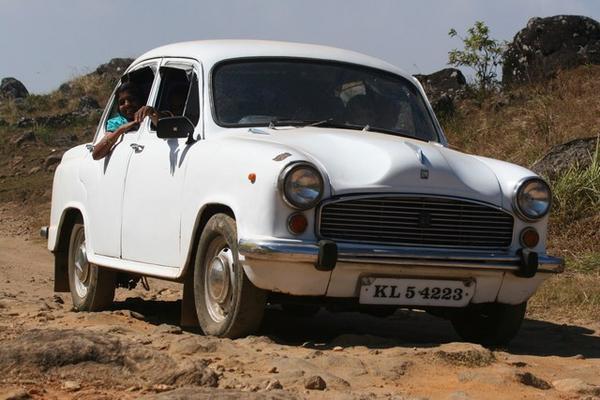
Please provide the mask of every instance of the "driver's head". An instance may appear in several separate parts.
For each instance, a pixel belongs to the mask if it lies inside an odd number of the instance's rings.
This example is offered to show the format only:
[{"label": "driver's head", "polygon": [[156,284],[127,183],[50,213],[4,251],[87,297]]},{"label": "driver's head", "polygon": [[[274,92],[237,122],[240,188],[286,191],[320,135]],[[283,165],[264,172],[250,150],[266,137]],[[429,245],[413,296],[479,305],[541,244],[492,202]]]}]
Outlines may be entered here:
[{"label": "driver's head", "polygon": [[116,92],[116,96],[119,112],[123,116],[130,121],[134,119],[135,112],[142,106],[142,95],[139,87],[129,82],[120,85]]}]

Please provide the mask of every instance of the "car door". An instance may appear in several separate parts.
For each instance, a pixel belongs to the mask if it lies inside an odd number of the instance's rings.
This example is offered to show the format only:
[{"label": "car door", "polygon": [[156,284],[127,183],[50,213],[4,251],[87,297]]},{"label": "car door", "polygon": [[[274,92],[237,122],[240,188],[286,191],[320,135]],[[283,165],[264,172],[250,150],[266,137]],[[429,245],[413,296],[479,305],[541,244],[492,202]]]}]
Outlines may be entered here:
[{"label": "car door", "polygon": [[[131,158],[127,174],[124,194],[122,236],[123,259],[177,268],[180,260],[180,228],[182,191],[186,167],[186,154],[189,149],[185,139],[162,139],[157,137],[156,129],[147,118],[142,127],[142,131],[136,144],[138,149]],[[200,111],[201,64],[189,60],[175,59],[165,59],[159,73],[160,79],[159,88],[152,105],[163,115],[186,115],[196,127],[195,135],[201,138],[202,131]]]},{"label": "car door", "polygon": [[[134,151],[131,145],[137,142],[141,132],[140,129],[123,134],[107,157],[94,161],[90,152],[80,171],[81,180],[87,191],[87,201],[86,206],[87,222],[86,233],[88,237],[89,245],[95,254],[117,258],[121,257],[121,226],[123,194],[128,164]],[[127,81],[136,84],[145,98],[141,100],[141,104],[146,104],[150,96],[155,75],[158,69],[160,60],[152,60],[139,65],[133,70],[123,76],[119,84]],[[106,121],[117,114],[118,110],[115,97],[113,93],[101,120],[94,143],[100,142],[106,133]]]}]

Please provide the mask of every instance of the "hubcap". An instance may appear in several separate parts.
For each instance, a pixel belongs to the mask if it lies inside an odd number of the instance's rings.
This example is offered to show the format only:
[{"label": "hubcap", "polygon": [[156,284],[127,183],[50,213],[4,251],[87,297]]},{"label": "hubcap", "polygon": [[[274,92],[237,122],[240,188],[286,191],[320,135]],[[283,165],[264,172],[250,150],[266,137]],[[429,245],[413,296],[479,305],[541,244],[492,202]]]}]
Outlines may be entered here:
[{"label": "hubcap", "polygon": [[85,245],[85,239],[83,238],[83,234],[81,234],[81,242],[79,246],[76,251],[74,258],[75,274],[74,278],[75,288],[77,293],[79,297],[84,298],[87,294],[89,288],[90,274],[90,266],[87,257]]},{"label": "hubcap", "polygon": [[215,250],[212,254],[216,254],[208,263],[205,273],[205,297],[208,311],[212,319],[217,322],[221,322],[226,318],[231,306],[234,284],[233,280],[234,274],[234,261],[232,252],[229,248],[226,243],[220,244],[213,242]]}]

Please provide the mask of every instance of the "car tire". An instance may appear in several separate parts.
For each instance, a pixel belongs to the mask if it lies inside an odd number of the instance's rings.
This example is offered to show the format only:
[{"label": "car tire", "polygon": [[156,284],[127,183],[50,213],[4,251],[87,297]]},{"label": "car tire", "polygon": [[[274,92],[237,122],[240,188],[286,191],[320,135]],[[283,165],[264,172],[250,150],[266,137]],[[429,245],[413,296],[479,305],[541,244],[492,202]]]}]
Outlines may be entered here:
[{"label": "car tire", "polygon": [[508,344],[517,334],[523,321],[525,314],[527,302],[514,305],[496,303],[489,303],[481,305],[473,305],[457,312],[451,318],[452,325],[461,338],[467,341],[481,344],[485,346],[503,346]]},{"label": "car tire", "polygon": [[199,322],[201,328],[205,334],[228,338],[239,338],[256,332],[260,326],[265,309],[267,293],[253,285],[247,277],[239,260],[237,241],[237,232],[235,220],[226,214],[216,214],[209,219],[201,235],[198,245],[194,271],[194,299]]},{"label": "car tire", "polygon": [[86,253],[84,224],[76,223],[73,227],[70,236],[68,258],[68,270],[70,291],[72,296],[73,304],[74,309],[78,311],[101,311],[111,306],[114,298],[115,288],[115,279],[116,275],[115,271],[97,266],[88,262]]}]

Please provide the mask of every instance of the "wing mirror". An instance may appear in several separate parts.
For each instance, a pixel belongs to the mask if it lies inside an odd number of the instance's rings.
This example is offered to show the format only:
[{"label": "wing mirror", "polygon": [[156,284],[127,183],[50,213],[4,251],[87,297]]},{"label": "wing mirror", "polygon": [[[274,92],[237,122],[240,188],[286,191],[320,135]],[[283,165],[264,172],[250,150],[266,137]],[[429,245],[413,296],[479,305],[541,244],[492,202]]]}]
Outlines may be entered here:
[{"label": "wing mirror", "polygon": [[177,116],[173,117],[160,118],[157,125],[157,136],[164,139],[181,138],[187,138],[186,144],[191,144],[196,141],[193,137],[193,135],[195,128],[191,121],[186,116]]}]

